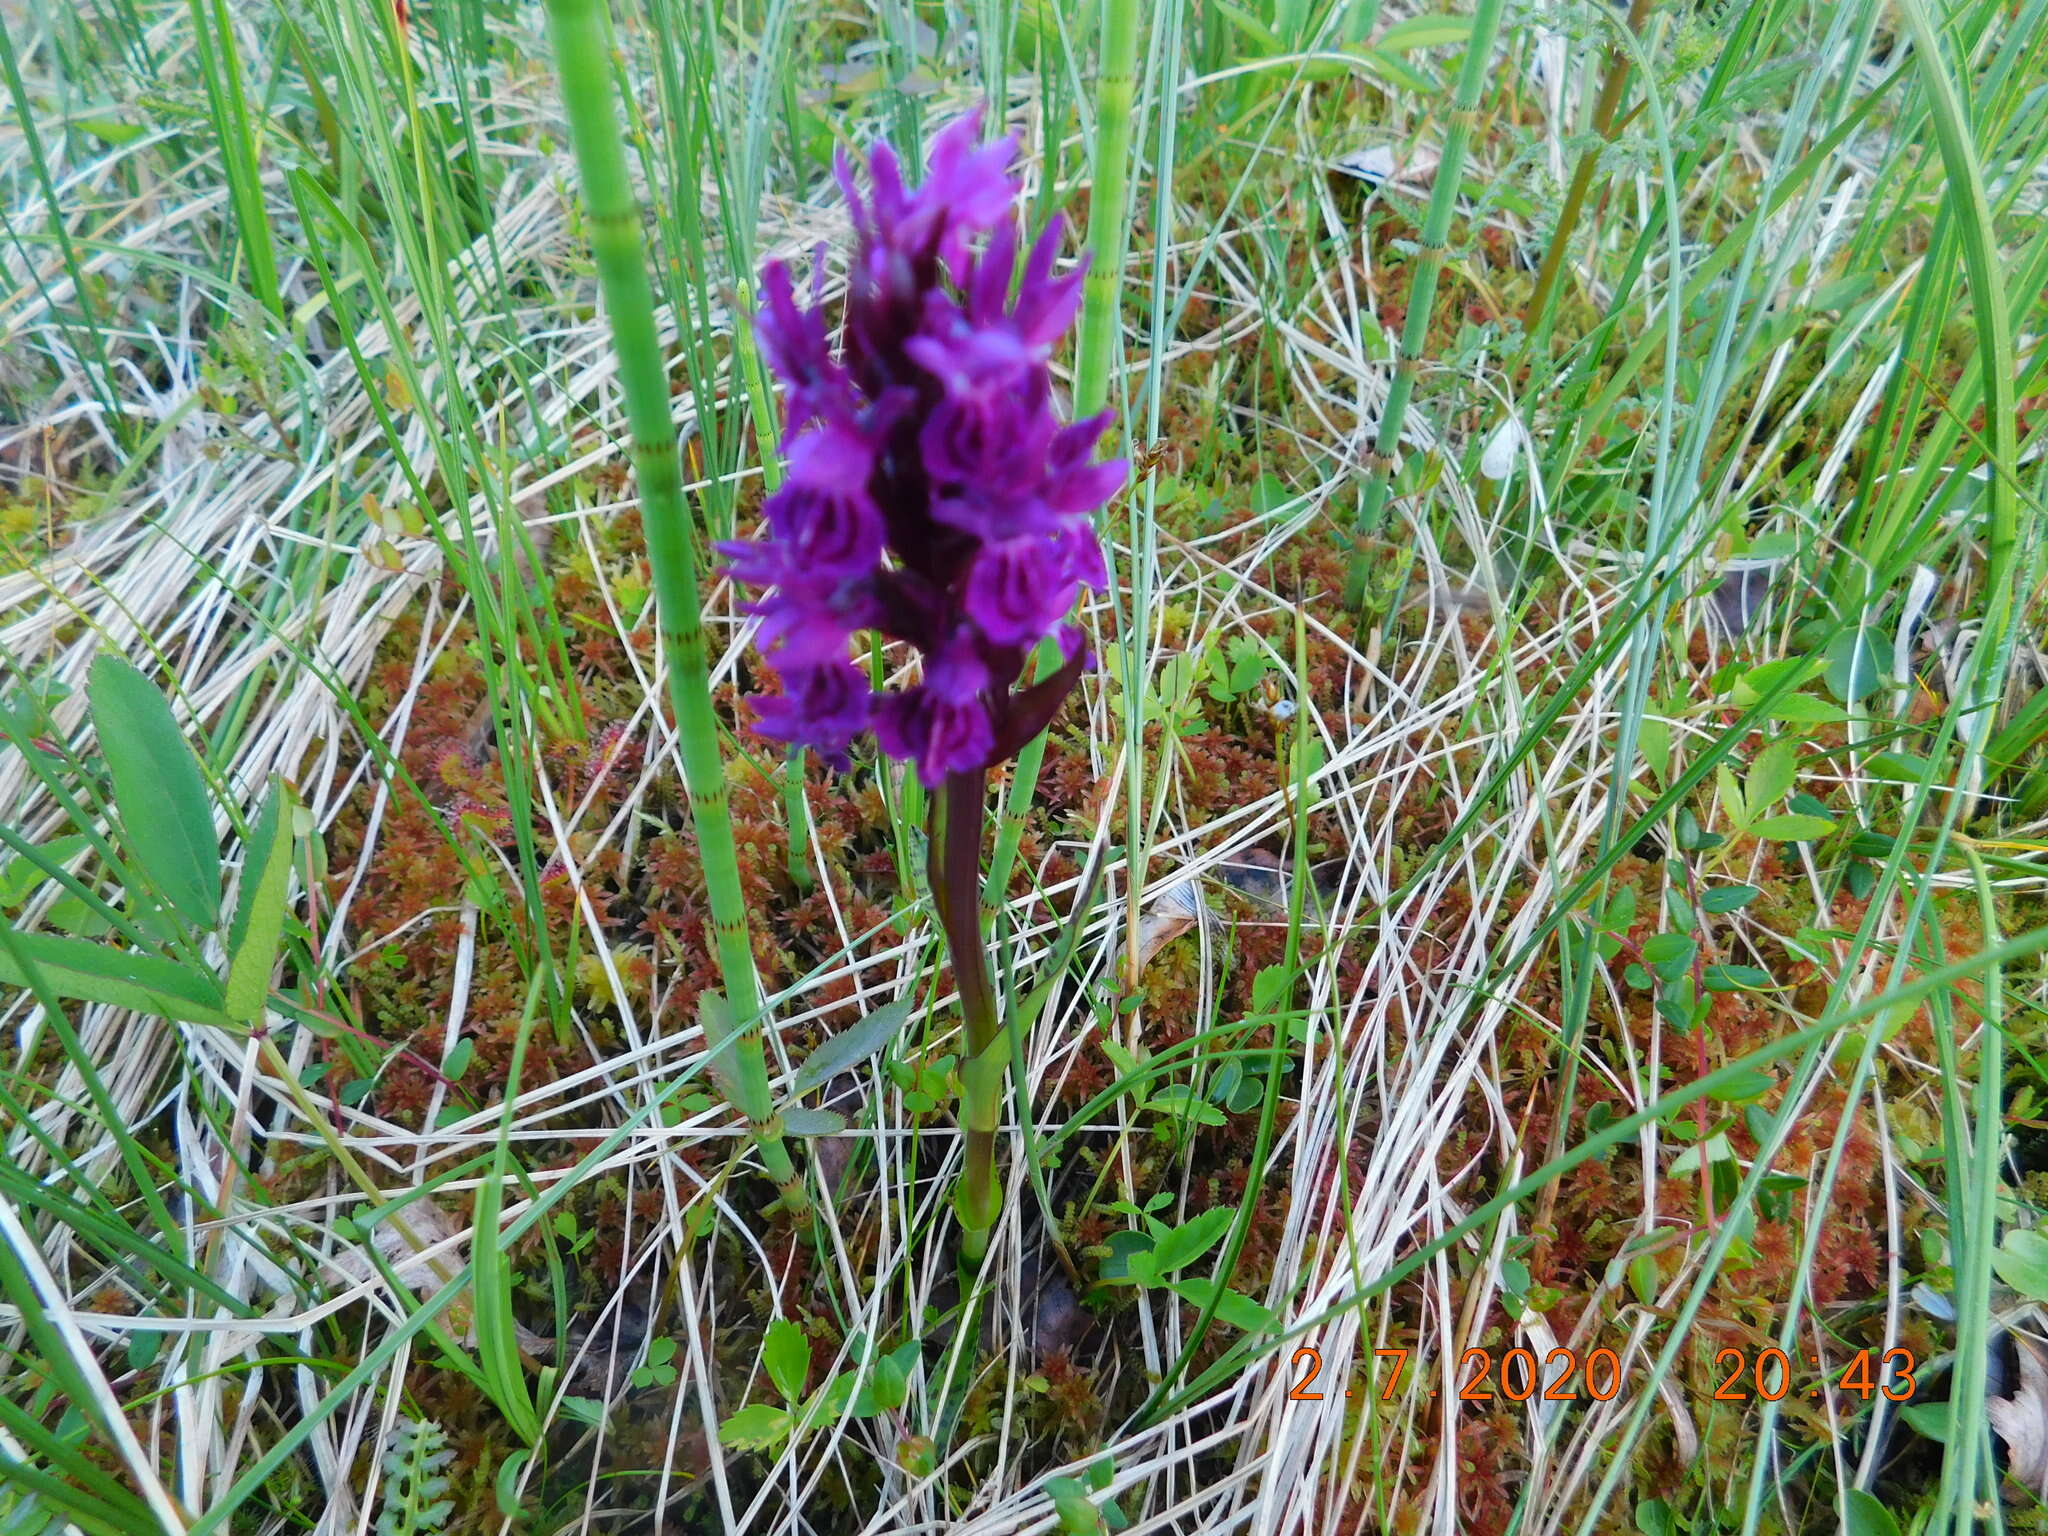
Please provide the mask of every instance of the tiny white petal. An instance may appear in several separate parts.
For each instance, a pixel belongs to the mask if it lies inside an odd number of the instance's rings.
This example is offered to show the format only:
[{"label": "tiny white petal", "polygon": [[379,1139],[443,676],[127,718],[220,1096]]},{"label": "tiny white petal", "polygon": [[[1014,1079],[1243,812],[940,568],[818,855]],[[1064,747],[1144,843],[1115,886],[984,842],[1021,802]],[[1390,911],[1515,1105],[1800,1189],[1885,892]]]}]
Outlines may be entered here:
[{"label": "tiny white petal", "polygon": [[1517,417],[1510,414],[1490,435],[1482,452],[1479,468],[1481,475],[1491,480],[1498,481],[1506,479],[1512,472],[1521,449],[1528,440],[1528,435]]}]

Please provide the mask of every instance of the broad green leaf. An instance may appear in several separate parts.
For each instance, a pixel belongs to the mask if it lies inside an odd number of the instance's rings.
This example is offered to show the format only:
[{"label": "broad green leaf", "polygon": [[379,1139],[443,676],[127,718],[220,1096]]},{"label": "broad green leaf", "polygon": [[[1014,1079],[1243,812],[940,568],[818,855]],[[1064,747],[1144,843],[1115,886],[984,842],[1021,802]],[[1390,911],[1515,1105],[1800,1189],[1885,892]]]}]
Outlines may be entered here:
[{"label": "broad green leaf", "polygon": [[148,130],[142,125],[126,122],[114,117],[105,115],[74,119],[76,126],[111,145],[118,146],[126,145],[143,136]]},{"label": "broad green leaf", "polygon": [[839,1134],[846,1129],[846,1118],[837,1112],[804,1108],[792,1108],[783,1111],[781,1115],[784,1134],[794,1136],[830,1136]]},{"label": "broad green leaf", "polygon": [[[0,907],[11,907],[25,900],[42,884],[50,878],[39,864],[24,854],[12,858],[0,872]],[[50,864],[62,866],[91,844],[83,834],[72,834],[53,839],[37,846],[37,853]]]},{"label": "broad green leaf", "polygon": [[1674,1177],[1697,1173],[1704,1163],[1727,1161],[1735,1156],[1724,1134],[1710,1136],[1704,1143],[1696,1143],[1683,1149],[1673,1161],[1668,1170],[1669,1176]]},{"label": "broad green leaf", "polygon": [[1772,720],[1785,723],[1804,724],[1840,723],[1848,718],[1847,712],[1838,706],[1812,695],[1804,694],[1791,694],[1780,700],[1768,712]]},{"label": "broad green leaf", "polygon": [[1375,47],[1381,52],[1396,53],[1418,48],[1449,46],[1463,42],[1470,36],[1472,24],[1471,17],[1446,14],[1417,16],[1396,22],[1387,28],[1375,42]]},{"label": "broad green leaf", "polygon": [[1889,781],[1915,785],[1927,778],[1932,770],[1926,757],[1904,752],[1885,751],[1873,754],[1863,765],[1871,776]]},{"label": "broad green leaf", "polygon": [[227,1013],[238,1022],[254,1022],[262,1011],[286,916],[286,900],[294,846],[289,830],[289,791],[282,779],[274,776],[269,794],[245,852],[241,883],[228,941]]},{"label": "broad green leaf", "polygon": [[1234,1213],[1229,1207],[1218,1207],[1202,1213],[1182,1225],[1169,1229],[1158,1238],[1151,1255],[1150,1270],[1155,1277],[1165,1277],[1201,1258],[1221,1239],[1228,1227]]},{"label": "broad green leaf", "polygon": [[1110,1234],[1103,1246],[1108,1250],[1101,1262],[1100,1275],[1105,1282],[1123,1282],[1148,1283],[1152,1277],[1151,1253],[1156,1241],[1149,1233],[1124,1228]]},{"label": "broad green leaf", "polygon": [[1252,1008],[1255,1013],[1266,1014],[1279,1010],[1289,999],[1295,979],[1294,972],[1282,963],[1261,968],[1253,977],[1251,989]]},{"label": "broad green leaf", "polygon": [[1661,1289],[1661,1276],[1654,1254],[1638,1254],[1628,1265],[1627,1274],[1630,1285],[1639,1302],[1646,1306],[1653,1305]]},{"label": "broad green leaf", "polygon": [[1104,1529],[1101,1516],[1090,1498],[1087,1486],[1075,1478],[1058,1477],[1046,1480],[1044,1491],[1052,1503],[1060,1524],[1059,1528],[1067,1536],[1093,1536]]},{"label": "broad green leaf", "polygon": [[1212,1277],[1196,1277],[1174,1282],[1172,1290],[1199,1308],[1208,1306],[1212,1296],[1216,1297],[1214,1316],[1248,1334],[1277,1330],[1279,1320],[1270,1310],[1248,1296],[1227,1288],[1220,1288]]},{"label": "broad green leaf", "polygon": [[1764,818],[1749,829],[1758,837],[1766,840],[1792,842],[1816,839],[1833,831],[1835,823],[1827,818],[1797,813],[1789,813]]},{"label": "broad green leaf", "polygon": [[1645,940],[1642,946],[1642,954],[1645,961],[1655,967],[1683,967],[1691,962],[1697,946],[1689,935],[1677,933],[1660,933]]},{"label": "broad green leaf", "polygon": [[1205,1125],[1220,1126],[1227,1124],[1227,1117],[1212,1105],[1196,1096],[1192,1088],[1185,1084],[1171,1084],[1148,1096],[1144,1106],[1147,1110]]},{"label": "broad green leaf", "polygon": [[219,917],[221,872],[210,798],[198,766],[163,695],[126,659],[103,653],[91,667],[88,695],[100,749],[110,772],[124,851],[194,929],[212,929]]},{"label": "broad green leaf", "polygon": [[516,1519],[526,1512],[518,1494],[518,1485],[523,1467],[533,1454],[531,1448],[520,1448],[507,1457],[501,1466],[494,1481],[494,1494],[499,1513],[508,1520]]},{"label": "broad green leaf", "polygon": [[1770,987],[1772,979],[1768,972],[1758,967],[1739,964],[1716,964],[1705,967],[1703,979],[1707,990],[1713,992],[1729,992]]},{"label": "broad green leaf", "polygon": [[1750,819],[1752,811],[1732,772],[1726,764],[1716,765],[1715,775],[1718,794],[1729,817],[1738,826],[1746,825]]},{"label": "broad green leaf", "polygon": [[1719,915],[1740,909],[1755,899],[1761,893],[1759,888],[1745,884],[1712,887],[1702,894],[1701,907],[1706,913]]},{"label": "broad green leaf", "polygon": [[913,999],[905,998],[876,1009],[851,1026],[821,1043],[795,1071],[791,1091],[798,1096],[822,1086],[834,1076],[863,1064],[879,1052],[900,1033],[913,1008]]},{"label": "broad green leaf", "polygon": [[1664,718],[1655,715],[1645,717],[1639,725],[1638,744],[1641,758],[1655,776],[1660,785],[1668,785],[1670,774],[1670,757],[1671,735],[1669,722]]},{"label": "broad green leaf", "polygon": [[1854,705],[1879,687],[1879,638],[1873,629],[1859,628],[1837,636],[1827,649],[1824,679],[1829,690],[1843,705]]},{"label": "broad green leaf", "polygon": [[787,1403],[794,1404],[801,1400],[807,1380],[812,1356],[812,1343],[800,1324],[779,1317],[769,1324],[763,1346],[763,1364],[771,1379]]},{"label": "broad green leaf", "polygon": [[2013,1290],[2032,1301],[2048,1301],[2048,1236],[2033,1230],[2016,1230],[2007,1232],[2000,1246],[1992,1255],[1992,1266],[2001,1281]]},{"label": "broad green leaf", "polygon": [[751,1121],[766,1121],[773,1112],[763,1059],[756,1053],[751,1055],[731,1049],[740,1035],[739,1023],[729,1002],[721,992],[707,990],[698,1000],[698,1020],[707,1041],[706,1069],[728,1102]]},{"label": "broad green leaf", "polygon": [[1862,1489],[1850,1489],[1844,1497],[1844,1536],[1899,1536],[1899,1527],[1889,1510],[1877,1497]]},{"label": "broad green leaf", "polygon": [[65,894],[50,904],[44,915],[47,926],[84,939],[96,939],[112,931],[114,925],[106,909],[71,894]]},{"label": "broad green leaf", "polygon": [[743,1407],[730,1416],[719,1426],[718,1437],[723,1445],[742,1450],[771,1450],[789,1436],[792,1420],[787,1410],[763,1403],[755,1403]]},{"label": "broad green leaf", "polygon": [[559,1407],[562,1418],[594,1428],[602,1429],[605,1425],[607,1416],[606,1406],[601,1400],[575,1395],[565,1395],[559,1399]]},{"label": "broad green leaf", "polygon": [[1745,804],[1752,815],[1774,806],[1790,792],[1796,781],[1796,750],[1790,739],[1783,739],[1772,743],[1761,750],[1752,763],[1745,781],[1743,797]]},{"label": "broad green leaf", "polygon": [[104,1003],[189,1022],[220,1025],[230,1023],[216,978],[159,956],[55,934],[12,932],[12,945],[0,941],[0,984],[26,988],[31,982],[22,962],[33,965],[45,983],[63,998]]},{"label": "broad green leaf", "polygon": [[1217,11],[1225,20],[1256,48],[1254,55],[1283,52],[1283,44],[1265,23],[1249,11],[1226,0],[1218,0]]},{"label": "broad green leaf", "polygon": [[1918,1433],[1929,1439],[1946,1444],[1952,1420],[1951,1405],[1948,1401],[1905,1404],[1899,1409],[1902,1419]]},{"label": "broad green leaf", "polygon": [[1777,1080],[1768,1074],[1751,1069],[1714,1090],[1708,1097],[1720,1102],[1740,1103],[1759,1098],[1777,1086]]},{"label": "broad green leaf", "polygon": [[858,1417],[868,1417],[900,1407],[907,1398],[909,1373],[916,1364],[921,1349],[913,1339],[875,1360],[867,1380],[853,1402],[853,1413]]}]

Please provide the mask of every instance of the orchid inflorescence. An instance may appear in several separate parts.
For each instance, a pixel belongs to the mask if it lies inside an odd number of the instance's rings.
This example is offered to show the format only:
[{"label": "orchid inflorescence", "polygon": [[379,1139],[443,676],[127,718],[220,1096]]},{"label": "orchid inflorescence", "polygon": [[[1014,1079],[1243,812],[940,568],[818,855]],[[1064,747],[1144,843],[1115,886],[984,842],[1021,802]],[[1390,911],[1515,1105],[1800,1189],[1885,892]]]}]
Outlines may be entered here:
[{"label": "orchid inflorescence", "polygon": [[[1126,481],[1126,463],[1093,459],[1109,413],[1065,426],[1054,401],[1049,355],[1079,309],[1081,271],[1054,275],[1062,227],[1055,220],[1032,245],[1013,298],[1022,184],[1008,174],[1015,138],[979,145],[979,110],[937,135],[922,185],[907,188],[886,145],[868,154],[866,196],[844,151],[835,164],[856,230],[839,346],[834,350],[822,301],[822,250],[814,265],[813,304],[799,305],[785,265],[767,263],[759,331],[764,355],[786,389],[788,479],[765,503],[766,538],[720,545],[736,580],[770,590],[747,610],[760,618],[759,644],[781,678],[783,693],[756,699],[760,733],[813,748],[843,768],[848,747],[867,730],[886,755],[914,763],[929,786],[1010,758],[1047,725],[1086,663],[1081,631],[1065,622],[1081,587],[1104,590],[1108,578],[1091,517]],[[864,629],[913,646],[923,661],[917,683],[877,692],[847,646]],[[1030,656],[1056,634],[1064,664],[1041,682],[1018,687]]]}]

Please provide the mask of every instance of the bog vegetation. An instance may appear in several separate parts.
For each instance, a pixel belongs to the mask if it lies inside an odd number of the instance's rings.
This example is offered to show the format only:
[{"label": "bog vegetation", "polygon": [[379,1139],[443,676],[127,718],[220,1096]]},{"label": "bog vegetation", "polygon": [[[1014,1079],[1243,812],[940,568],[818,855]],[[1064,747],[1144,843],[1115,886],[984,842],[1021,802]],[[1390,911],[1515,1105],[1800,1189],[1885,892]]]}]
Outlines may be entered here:
[{"label": "bog vegetation", "polygon": [[[0,1532],[363,1532],[1914,1532],[2040,1529],[2048,1484],[2047,947],[2048,659],[2039,642],[2048,220],[2048,0],[1806,3],[1004,0],[818,8],[761,0],[0,3]],[[800,363],[887,281],[874,179],[834,177],[883,147],[951,213],[918,302],[1019,347],[997,420],[836,495],[826,548]],[[838,562],[970,626],[975,656],[816,594],[791,609],[841,647],[828,676],[754,607]],[[898,424],[964,406],[871,328],[829,355],[912,383]],[[1061,496],[1057,570],[1005,466],[1023,446]],[[863,689],[987,715],[873,722]],[[1002,224],[1067,231],[1030,272]],[[938,501],[1013,497],[996,523]]]}]

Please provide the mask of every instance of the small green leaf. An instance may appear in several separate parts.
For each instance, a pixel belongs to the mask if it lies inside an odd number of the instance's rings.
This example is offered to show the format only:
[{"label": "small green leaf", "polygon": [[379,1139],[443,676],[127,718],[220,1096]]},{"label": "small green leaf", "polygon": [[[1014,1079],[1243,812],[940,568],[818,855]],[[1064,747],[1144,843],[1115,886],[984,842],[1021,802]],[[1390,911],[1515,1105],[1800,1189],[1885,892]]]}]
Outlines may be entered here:
[{"label": "small green leaf", "polygon": [[799,1096],[823,1085],[833,1077],[867,1062],[899,1035],[912,1010],[915,999],[905,998],[877,1009],[820,1044],[797,1069],[792,1080],[792,1094]]},{"label": "small green leaf", "polygon": [[914,1340],[888,1354],[877,1358],[870,1375],[854,1401],[853,1412],[857,1417],[868,1417],[900,1407],[907,1398],[909,1370],[915,1365],[919,1350]]},{"label": "small green leaf", "polygon": [[1757,808],[1751,805],[1728,766],[1722,763],[1715,768],[1716,783],[1718,795],[1729,818],[1738,826],[1746,826]]},{"label": "small green leaf", "polygon": [[1719,915],[1740,909],[1752,901],[1761,893],[1759,888],[1744,884],[1711,887],[1702,894],[1701,907],[1706,913]]},{"label": "small green leaf", "polygon": [[1695,950],[1695,941],[1688,935],[1672,933],[1661,933],[1648,938],[1641,947],[1644,960],[1654,966],[1689,962]]},{"label": "small green leaf", "polygon": [[1877,1497],[1862,1489],[1850,1489],[1844,1497],[1844,1536],[1899,1536],[1899,1528],[1891,1513]]},{"label": "small green leaf", "polygon": [[124,658],[102,653],[92,665],[87,694],[101,752],[107,763],[123,834],[122,845],[153,884],[195,929],[212,929],[219,916],[221,872],[210,798],[196,761],[163,694]]},{"label": "small green leaf", "polygon": [[806,1385],[812,1357],[812,1343],[800,1324],[779,1317],[769,1324],[763,1346],[763,1363],[771,1379],[786,1401],[792,1405],[800,1401]]},{"label": "small green leaf", "polygon": [[112,930],[113,924],[107,913],[111,910],[67,893],[56,900],[46,910],[45,919],[51,927],[80,938],[92,939],[101,937]]},{"label": "small green leaf", "polygon": [[788,1437],[792,1426],[791,1416],[787,1410],[763,1403],[744,1406],[719,1425],[718,1438],[724,1445],[741,1450],[767,1450],[775,1447]]},{"label": "small green leaf", "polygon": [[1107,1251],[1101,1262],[1101,1276],[1104,1281],[1145,1284],[1151,1281],[1153,1274],[1149,1258],[1156,1241],[1149,1233],[1128,1229],[1111,1232],[1103,1246]]},{"label": "small green leaf", "polygon": [[1212,1315],[1247,1334],[1277,1330],[1279,1320],[1270,1310],[1250,1297],[1231,1289],[1223,1288],[1211,1277],[1196,1277],[1173,1282],[1172,1290],[1199,1308],[1207,1307],[1212,1296],[1217,1298]]},{"label": "small green leaf", "polygon": [[1776,1079],[1765,1073],[1752,1069],[1742,1073],[1711,1091],[1709,1096],[1717,1101],[1733,1103],[1744,1103],[1758,1098],[1777,1086]]},{"label": "small green leaf", "polygon": [[1671,735],[1669,721],[1655,715],[1644,717],[1639,727],[1638,741],[1640,754],[1645,764],[1655,776],[1660,785],[1668,785],[1670,777],[1670,755]]},{"label": "small green leaf", "polygon": [[[43,868],[24,854],[14,857],[0,872],[0,908],[9,907],[23,901],[49,878]],[[38,846],[37,851],[49,864],[62,866],[90,845],[90,840],[82,834],[73,834],[55,838]]]},{"label": "small green leaf", "polygon": [[1840,723],[1848,719],[1847,711],[1813,695],[1805,694],[1791,694],[1782,699],[1768,711],[1769,718],[1777,722],[1795,724],[1817,724]]},{"label": "small green leaf", "polygon": [[1086,1485],[1075,1478],[1057,1477],[1046,1480],[1044,1489],[1060,1522],[1060,1529],[1068,1536],[1093,1536],[1103,1530],[1103,1522],[1089,1495]]},{"label": "small green leaf", "polygon": [[1900,1415],[1909,1426],[1924,1437],[1945,1444],[1949,1437],[1952,1420],[1952,1405],[1946,1400],[1939,1402],[1909,1403],[1900,1407]]},{"label": "small green leaf", "polygon": [[1463,42],[1471,35],[1472,21],[1469,16],[1436,13],[1416,16],[1395,22],[1384,30],[1376,41],[1376,48],[1385,53],[1397,53],[1419,48],[1450,46]]},{"label": "small green leaf", "polygon": [[500,1515],[509,1520],[520,1516],[525,1512],[517,1492],[521,1471],[534,1452],[528,1448],[522,1448],[513,1452],[499,1468],[494,1484],[495,1501]]},{"label": "small green leaf", "polygon": [[1738,964],[1715,964],[1705,968],[1703,980],[1708,991],[1720,993],[1767,988],[1773,982],[1768,972],[1758,967]]},{"label": "small green leaf", "polygon": [[1268,1014],[1279,1010],[1289,999],[1295,978],[1293,971],[1288,966],[1276,964],[1262,968],[1253,977],[1251,988],[1252,1011],[1259,1014]]},{"label": "small green leaf", "polygon": [[1627,1272],[1630,1285],[1639,1302],[1646,1306],[1654,1305],[1661,1286],[1661,1277],[1654,1255],[1642,1254],[1630,1261]]},{"label": "small green leaf", "polygon": [[2008,1232],[1991,1258],[1992,1266],[2001,1281],[2022,1296],[2033,1301],[2048,1301],[2048,1236],[2036,1231],[2020,1229]]},{"label": "small green leaf", "polygon": [[1222,1238],[1234,1214],[1232,1208],[1219,1206],[1194,1217],[1184,1224],[1170,1229],[1158,1239],[1151,1257],[1151,1271],[1156,1276],[1163,1277],[1184,1268],[1204,1255]]},{"label": "small green leaf", "polygon": [[1138,1057],[1117,1042],[1105,1037],[1100,1042],[1101,1048],[1115,1070],[1120,1080],[1136,1078],[1140,1073],[1142,1065]]},{"label": "small green leaf", "polygon": [[159,956],[55,934],[11,932],[11,944],[0,940],[0,984],[24,988],[32,985],[26,967],[32,965],[47,986],[64,998],[109,1004],[167,1018],[221,1026],[229,1023],[217,981],[205,972],[190,969]]},{"label": "small green leaf", "polygon": [[1792,742],[1787,738],[1763,747],[1752,763],[1744,783],[1743,800],[1752,815],[1775,805],[1790,793],[1796,781],[1796,751]]},{"label": "small green leaf", "polygon": [[605,1403],[585,1396],[565,1395],[558,1401],[562,1418],[594,1428],[603,1428],[607,1414]]},{"label": "small green leaf", "polygon": [[1826,835],[1834,830],[1835,823],[1825,818],[1803,814],[1789,813],[1764,818],[1750,829],[1757,837],[1772,841],[1795,842],[1812,840]]},{"label": "small green leaf", "polygon": [[845,1117],[837,1112],[804,1108],[793,1108],[782,1111],[783,1131],[790,1136],[828,1136],[840,1134],[846,1127]]},{"label": "small green leaf", "polygon": [[246,847],[239,892],[228,939],[229,968],[225,992],[228,1015],[238,1023],[256,1022],[262,1011],[285,922],[287,893],[294,848],[289,819],[291,794],[281,778],[273,776],[270,792]]},{"label": "small green leaf", "polygon": [[1826,666],[1823,676],[1829,690],[1843,705],[1854,705],[1879,687],[1878,638],[1874,629],[1859,628],[1837,636],[1825,652]]},{"label": "small green leaf", "polygon": [[448,1053],[441,1070],[444,1076],[453,1081],[460,1080],[472,1063],[475,1055],[475,1044],[472,1038],[466,1037],[459,1040]]}]

